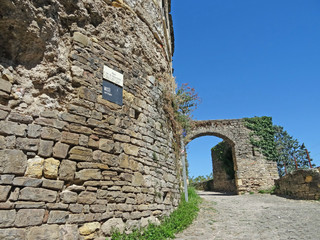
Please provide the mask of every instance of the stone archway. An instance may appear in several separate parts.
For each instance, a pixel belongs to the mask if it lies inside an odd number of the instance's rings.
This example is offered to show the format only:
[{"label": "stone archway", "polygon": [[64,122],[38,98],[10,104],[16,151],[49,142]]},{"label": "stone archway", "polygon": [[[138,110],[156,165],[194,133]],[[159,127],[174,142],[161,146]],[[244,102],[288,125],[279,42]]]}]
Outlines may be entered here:
[{"label": "stone archway", "polygon": [[254,191],[254,192],[271,188],[274,184],[274,180],[278,178],[278,175],[276,162],[270,161],[258,151],[254,147],[250,142],[250,130],[244,126],[244,119],[232,119],[230,120],[217,120],[193,121],[192,128],[186,137],[189,142],[196,138],[203,136],[215,136],[221,138],[229,144],[232,148],[233,158],[235,173],[235,181],[238,194]]}]

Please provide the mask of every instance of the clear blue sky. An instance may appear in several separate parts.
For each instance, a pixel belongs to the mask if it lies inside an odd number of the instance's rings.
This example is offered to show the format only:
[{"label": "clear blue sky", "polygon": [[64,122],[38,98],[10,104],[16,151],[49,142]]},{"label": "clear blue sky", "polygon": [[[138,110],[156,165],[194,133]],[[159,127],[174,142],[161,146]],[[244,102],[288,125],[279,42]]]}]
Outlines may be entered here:
[{"label": "clear blue sky", "polygon": [[[178,83],[187,83],[195,88],[202,100],[198,109],[194,112],[194,116],[197,120],[218,119],[229,119],[259,116],[272,116],[274,124],[283,126],[288,133],[306,145],[310,152],[315,164],[320,166],[320,11],[320,0],[205,0],[201,1],[185,0],[172,0],[172,11],[175,36],[175,51],[173,59],[174,74]],[[214,137],[202,137],[192,141],[188,147],[188,158],[190,166],[190,176],[194,176],[210,174],[211,170],[210,148],[222,140]]]}]

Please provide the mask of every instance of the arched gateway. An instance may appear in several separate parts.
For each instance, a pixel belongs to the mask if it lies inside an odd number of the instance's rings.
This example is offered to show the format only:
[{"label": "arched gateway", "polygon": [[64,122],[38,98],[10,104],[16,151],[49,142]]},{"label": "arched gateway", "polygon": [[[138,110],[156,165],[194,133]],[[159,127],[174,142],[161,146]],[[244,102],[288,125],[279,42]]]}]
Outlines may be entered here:
[{"label": "arched gateway", "polygon": [[245,119],[233,119],[231,120],[218,120],[194,121],[192,125],[193,126],[186,137],[189,142],[194,139],[203,136],[214,136],[222,138],[225,141],[232,147],[233,158],[235,174],[235,181],[238,195],[245,192],[264,190],[270,188],[274,185],[274,180],[278,178],[278,175],[276,162],[268,160],[258,151],[254,147],[250,142],[250,131],[245,125]]}]

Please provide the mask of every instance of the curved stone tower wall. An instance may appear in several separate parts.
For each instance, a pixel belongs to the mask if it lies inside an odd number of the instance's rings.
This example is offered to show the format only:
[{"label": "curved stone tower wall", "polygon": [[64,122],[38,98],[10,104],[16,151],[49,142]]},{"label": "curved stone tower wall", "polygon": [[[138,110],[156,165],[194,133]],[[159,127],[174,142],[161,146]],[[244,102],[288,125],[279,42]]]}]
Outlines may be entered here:
[{"label": "curved stone tower wall", "polygon": [[[0,220],[0,239],[105,239],[115,225],[121,231],[129,232],[133,228],[144,226],[150,221],[158,223],[158,217],[170,213],[179,203],[179,180],[177,176],[177,162],[175,158],[175,142],[171,125],[163,109],[165,103],[163,97],[164,91],[172,91],[173,84],[171,58],[173,51],[173,37],[169,0],[48,0],[44,1],[2,0],[0,11]],[[123,106],[111,102],[102,98],[103,71],[105,66],[123,75],[123,93]]]}]

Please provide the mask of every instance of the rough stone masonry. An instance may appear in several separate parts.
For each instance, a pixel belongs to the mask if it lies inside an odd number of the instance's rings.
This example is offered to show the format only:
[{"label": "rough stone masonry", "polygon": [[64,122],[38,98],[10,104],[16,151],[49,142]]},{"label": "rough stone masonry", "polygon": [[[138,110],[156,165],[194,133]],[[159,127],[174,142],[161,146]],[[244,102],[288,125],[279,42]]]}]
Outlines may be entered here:
[{"label": "rough stone masonry", "polygon": [[[44,0],[2,0],[0,10],[0,233],[0,239],[39,239],[105,239],[115,227],[121,232],[129,232],[134,228],[145,226],[149,221],[157,223],[159,216],[169,214],[179,203],[179,180],[174,146],[175,142],[171,125],[163,110],[164,101],[162,97],[166,89],[172,90],[173,82],[171,60],[173,52],[173,35],[170,11],[170,0]],[[118,105],[102,98],[103,70],[105,65],[123,76],[123,105]]]}]

